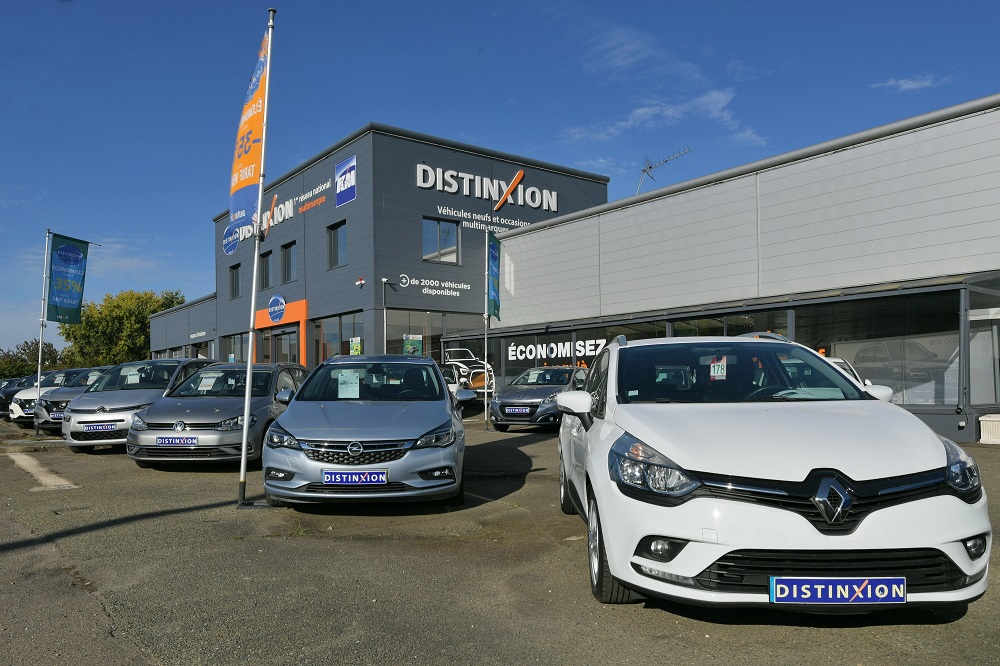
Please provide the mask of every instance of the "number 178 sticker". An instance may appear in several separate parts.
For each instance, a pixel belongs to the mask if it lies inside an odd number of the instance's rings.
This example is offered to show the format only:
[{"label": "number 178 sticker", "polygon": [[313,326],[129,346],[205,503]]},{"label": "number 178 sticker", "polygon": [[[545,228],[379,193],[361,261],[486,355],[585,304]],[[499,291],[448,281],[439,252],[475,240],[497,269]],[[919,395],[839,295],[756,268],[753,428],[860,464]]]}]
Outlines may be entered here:
[{"label": "number 178 sticker", "polygon": [[722,356],[721,359],[713,357],[710,363],[710,373],[709,378],[711,381],[720,380],[725,380],[727,375],[727,360],[726,356]]}]

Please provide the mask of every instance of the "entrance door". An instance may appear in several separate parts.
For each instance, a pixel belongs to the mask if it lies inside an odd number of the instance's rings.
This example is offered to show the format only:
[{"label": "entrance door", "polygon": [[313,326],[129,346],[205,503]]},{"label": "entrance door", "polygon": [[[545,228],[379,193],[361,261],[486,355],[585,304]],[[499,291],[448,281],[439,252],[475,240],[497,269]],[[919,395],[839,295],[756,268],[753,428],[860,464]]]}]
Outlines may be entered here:
[{"label": "entrance door", "polygon": [[262,331],[262,335],[259,358],[261,363],[280,363],[284,362],[299,363],[299,335],[298,326],[290,328],[276,329],[266,329]]}]

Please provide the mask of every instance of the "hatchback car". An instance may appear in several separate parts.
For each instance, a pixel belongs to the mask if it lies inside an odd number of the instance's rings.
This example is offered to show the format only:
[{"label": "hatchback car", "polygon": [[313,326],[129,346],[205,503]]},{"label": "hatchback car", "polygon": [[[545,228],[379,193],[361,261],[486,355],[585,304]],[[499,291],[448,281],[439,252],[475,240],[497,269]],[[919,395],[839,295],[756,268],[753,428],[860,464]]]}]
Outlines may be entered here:
[{"label": "hatchback car", "polygon": [[23,389],[15,394],[11,399],[9,409],[9,419],[19,427],[24,428],[33,427],[35,405],[38,398],[57,388],[61,387],[69,383],[78,375],[86,370],[86,368],[74,368],[54,371],[44,377],[39,385]]},{"label": "hatchback car", "polygon": [[288,401],[288,407],[267,431],[262,461],[266,502],[275,507],[286,503],[384,500],[395,501],[444,499],[460,504],[463,500],[463,469],[465,434],[458,401],[475,399],[475,392],[460,388],[453,398],[436,363],[431,358],[396,355],[373,356],[336,356],[316,367],[293,398],[289,390],[278,394],[278,400]]},{"label": "hatchback car", "polygon": [[[242,460],[247,364],[219,363],[202,368],[136,415],[127,434],[127,454],[141,468],[157,463],[187,461],[225,461]],[[284,389],[297,390],[308,373],[300,364],[253,364],[247,449],[247,460],[259,460],[263,435],[274,420],[285,409],[285,405],[275,400],[276,393]]]},{"label": "hatchback car", "polygon": [[507,430],[511,425],[558,426],[561,420],[561,413],[556,404],[556,396],[563,391],[581,388],[586,377],[587,369],[572,366],[546,366],[529,369],[523,372],[510,383],[497,391],[490,403],[490,421],[495,429],[502,432]]},{"label": "hatchback car", "polygon": [[[11,401],[15,395],[23,389],[35,386],[38,378],[37,374],[31,374],[13,380],[0,390],[0,416],[5,420],[10,421],[10,409]],[[42,373],[42,380],[49,375],[53,371],[46,371]]]},{"label": "hatchback car", "polygon": [[146,408],[157,398],[201,368],[216,362],[209,359],[172,358],[122,363],[104,373],[82,393],[70,401],[64,412],[62,435],[71,451],[86,452],[99,445],[124,446],[133,417],[139,411]]},{"label": "hatchback car", "polygon": [[561,392],[556,401],[565,412],[559,435],[561,509],[586,519],[591,589],[597,600],[610,603],[627,602],[639,593],[699,604],[766,606],[815,612],[862,611],[923,604],[965,605],[985,593],[992,538],[986,495],[975,461],[957,444],[936,434],[912,414],[890,403],[888,387],[858,385],[810,349],[788,341],[742,338],[672,338],[629,342],[619,336],[593,362],[584,391]]},{"label": "hatchback car", "polygon": [[35,428],[43,431],[60,433],[62,428],[63,412],[71,400],[82,392],[112,366],[98,366],[80,373],[65,385],[47,392],[36,402],[33,415]]}]

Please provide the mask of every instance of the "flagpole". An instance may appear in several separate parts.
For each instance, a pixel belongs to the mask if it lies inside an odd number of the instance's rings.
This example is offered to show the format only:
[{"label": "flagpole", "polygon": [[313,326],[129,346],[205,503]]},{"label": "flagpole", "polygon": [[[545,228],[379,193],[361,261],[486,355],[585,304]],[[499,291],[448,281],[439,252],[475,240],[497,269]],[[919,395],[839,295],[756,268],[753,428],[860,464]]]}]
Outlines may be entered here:
[{"label": "flagpole", "polygon": [[489,304],[489,233],[488,229],[484,231],[484,264],[485,268],[484,279],[484,349],[483,353],[484,373],[483,385],[484,387],[484,429],[489,431],[489,379],[488,344]]},{"label": "flagpole", "polygon": [[[43,336],[45,325],[47,305],[47,297],[50,268],[50,258],[49,245],[51,234],[51,229],[47,229],[45,241],[45,254],[42,285],[42,301],[40,317],[40,328],[38,346],[38,355],[36,385],[36,392],[35,409],[40,398],[42,365]],[[40,433],[36,424],[36,435]]]},{"label": "flagpole", "polygon": [[261,236],[264,232],[262,207],[264,193],[266,141],[268,104],[270,88],[270,73],[273,45],[274,16],[277,10],[272,7],[269,11],[266,70],[262,117],[261,151],[257,209],[257,219],[254,225],[254,242],[250,318],[245,392],[239,485],[237,507],[246,506],[246,482],[248,462],[248,445],[250,418],[250,410],[255,339],[255,325],[259,255]]}]

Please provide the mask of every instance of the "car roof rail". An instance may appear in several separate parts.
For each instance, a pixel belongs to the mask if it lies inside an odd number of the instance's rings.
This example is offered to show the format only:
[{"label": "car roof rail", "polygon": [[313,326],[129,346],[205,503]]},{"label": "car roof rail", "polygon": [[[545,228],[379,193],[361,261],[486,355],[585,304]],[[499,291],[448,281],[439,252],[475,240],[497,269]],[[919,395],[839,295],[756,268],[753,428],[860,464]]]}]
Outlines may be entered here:
[{"label": "car roof rail", "polygon": [[736,337],[747,337],[768,339],[772,339],[787,342],[794,342],[785,336],[769,331],[764,331],[762,332],[750,332],[737,335]]}]

